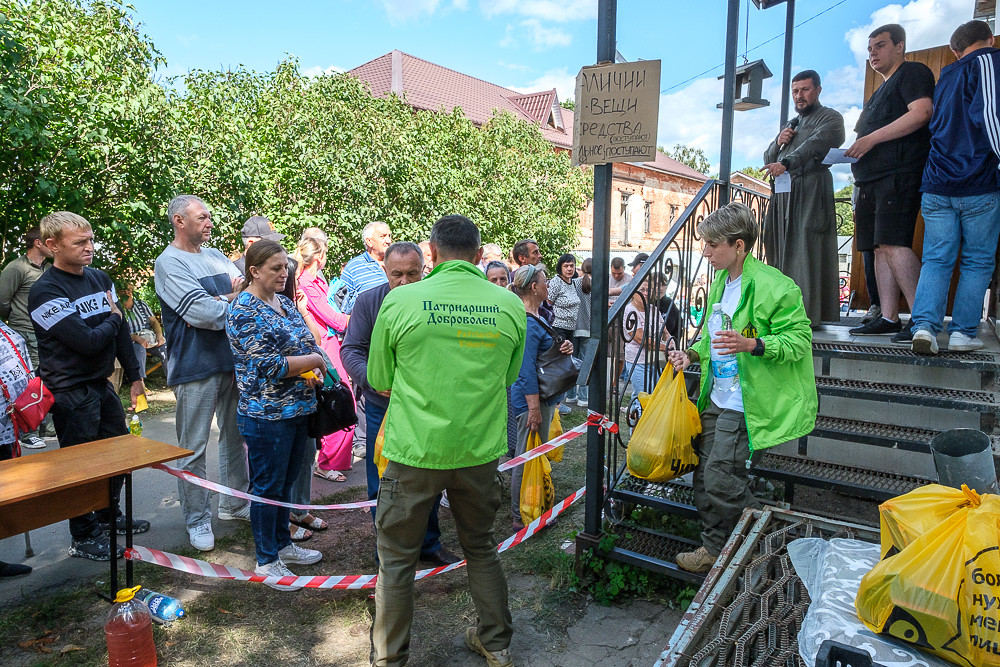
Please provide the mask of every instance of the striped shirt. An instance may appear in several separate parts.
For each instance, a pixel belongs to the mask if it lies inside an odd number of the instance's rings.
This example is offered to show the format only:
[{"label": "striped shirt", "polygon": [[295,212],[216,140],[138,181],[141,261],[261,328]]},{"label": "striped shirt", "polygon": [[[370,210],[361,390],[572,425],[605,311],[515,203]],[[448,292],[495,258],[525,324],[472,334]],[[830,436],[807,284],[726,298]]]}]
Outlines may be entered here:
[{"label": "striped shirt", "polygon": [[363,292],[388,282],[384,269],[367,251],[348,262],[340,278],[348,288],[348,292],[341,309],[345,314],[350,314],[358,295]]},{"label": "striped shirt", "polygon": [[137,298],[133,297],[133,303],[132,308],[127,308],[123,306],[123,313],[128,324],[129,328],[130,334],[135,335],[139,334],[142,330],[146,330],[150,329],[150,320],[154,315],[150,307],[143,301]]}]

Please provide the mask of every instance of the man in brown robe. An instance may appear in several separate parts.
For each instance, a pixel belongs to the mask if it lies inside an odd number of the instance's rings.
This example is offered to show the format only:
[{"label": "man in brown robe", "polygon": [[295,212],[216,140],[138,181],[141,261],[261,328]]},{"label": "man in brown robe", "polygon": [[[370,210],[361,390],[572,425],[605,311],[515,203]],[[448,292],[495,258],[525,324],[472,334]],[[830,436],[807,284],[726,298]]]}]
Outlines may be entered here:
[{"label": "man in brown robe", "polygon": [[806,70],[793,77],[791,92],[798,115],[785,126],[764,153],[765,168],[774,179],[786,173],[791,177],[791,191],[772,195],[764,223],[763,240],[767,263],[793,279],[801,290],[806,311],[814,329],[822,322],[839,322],[839,274],[837,244],[837,231],[832,176],[828,166],[820,163],[831,148],[839,147],[845,139],[844,121],[840,113],[819,103],[820,77],[814,70]]}]

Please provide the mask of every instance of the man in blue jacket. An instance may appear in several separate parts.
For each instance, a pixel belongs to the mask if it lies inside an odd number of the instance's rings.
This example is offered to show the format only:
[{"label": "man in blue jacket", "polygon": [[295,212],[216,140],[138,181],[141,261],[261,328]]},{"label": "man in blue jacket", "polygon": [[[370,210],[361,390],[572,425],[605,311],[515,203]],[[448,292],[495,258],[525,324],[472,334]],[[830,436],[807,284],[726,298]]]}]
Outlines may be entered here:
[{"label": "man in blue jacket", "polygon": [[960,261],[961,273],[954,301],[948,349],[952,351],[974,351],[984,346],[976,335],[982,312],[983,299],[994,269],[994,257],[1000,232],[1000,115],[997,108],[998,91],[997,74],[1000,69],[1000,50],[993,48],[994,38],[988,25],[981,21],[970,21],[957,28],[949,41],[958,61],[942,69],[935,91],[933,115],[929,125],[932,135],[930,153],[923,173],[921,209],[925,222],[922,267],[913,310],[914,331],[912,345],[913,352],[935,355],[938,351],[937,333],[942,330],[948,292],[956,259]]}]

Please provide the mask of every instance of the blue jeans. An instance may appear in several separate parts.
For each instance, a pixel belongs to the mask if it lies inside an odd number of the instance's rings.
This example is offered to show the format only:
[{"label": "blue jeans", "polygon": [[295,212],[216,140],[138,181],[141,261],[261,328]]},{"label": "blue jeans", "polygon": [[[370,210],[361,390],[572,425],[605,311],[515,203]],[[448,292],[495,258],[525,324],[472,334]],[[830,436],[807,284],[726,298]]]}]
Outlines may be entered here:
[{"label": "blue jeans", "polygon": [[924,329],[936,334],[942,329],[950,283],[955,262],[959,260],[960,276],[954,301],[950,333],[958,332],[975,337],[982,314],[983,300],[994,270],[994,256],[1000,231],[1000,192],[962,198],[923,193],[921,208],[925,223],[921,272],[916,292],[913,316],[914,328]]},{"label": "blue jeans", "polygon": [[633,398],[640,392],[652,393],[654,387],[659,378],[659,370],[655,367],[651,367],[652,376],[648,381],[646,378],[647,364],[637,363],[625,366],[628,374],[628,379],[632,387]]},{"label": "blue jeans", "polygon": [[[250,484],[250,493],[272,500],[290,502],[292,486],[302,466],[307,450],[307,416],[301,416],[288,419],[272,420],[261,419],[237,414],[237,425],[247,444]],[[255,543],[257,563],[262,565],[278,560],[278,552],[291,544],[289,529],[289,509],[251,501],[250,508],[250,520]]]},{"label": "blue jeans", "polygon": [[[368,497],[371,501],[377,498],[379,486],[379,478],[377,466],[374,462],[374,451],[379,430],[387,409],[380,405],[376,405],[372,400],[366,400],[366,449],[365,462]],[[441,530],[439,524],[439,512],[441,495],[437,494],[428,517],[427,528],[421,548],[421,556],[431,555],[443,548],[440,542]],[[371,515],[374,524],[376,517],[374,510]]]}]

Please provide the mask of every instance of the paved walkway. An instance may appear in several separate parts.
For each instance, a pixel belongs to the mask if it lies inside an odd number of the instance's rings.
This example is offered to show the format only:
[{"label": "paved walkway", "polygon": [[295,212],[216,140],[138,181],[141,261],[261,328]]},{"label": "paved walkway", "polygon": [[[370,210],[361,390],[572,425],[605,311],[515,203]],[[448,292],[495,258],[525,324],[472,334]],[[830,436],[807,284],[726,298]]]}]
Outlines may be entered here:
[{"label": "paved walkway", "polygon": [[[30,537],[35,556],[25,559],[25,539],[20,536],[0,540],[0,560],[8,562],[22,562],[33,567],[33,572],[26,576],[0,579],[0,607],[9,607],[41,592],[53,590],[78,581],[108,573],[108,564],[67,556],[70,538],[67,520],[31,531]],[[177,479],[157,470],[145,469],[133,473],[134,516],[151,521],[151,531],[136,537],[138,543],[167,551],[174,551],[189,544],[178,498]],[[143,418],[143,436],[170,444],[177,444],[174,412]],[[317,498],[329,495],[350,486],[360,486],[365,483],[363,467],[355,464],[346,484],[335,484],[315,477],[313,481],[313,495]],[[218,480],[217,445],[218,431],[213,423],[208,462],[209,477]],[[212,524],[217,537],[225,536],[234,530],[233,523],[215,519]],[[45,450],[23,449],[24,455],[32,455],[59,447],[53,437]],[[213,508],[217,502],[217,494],[212,493]]]}]

